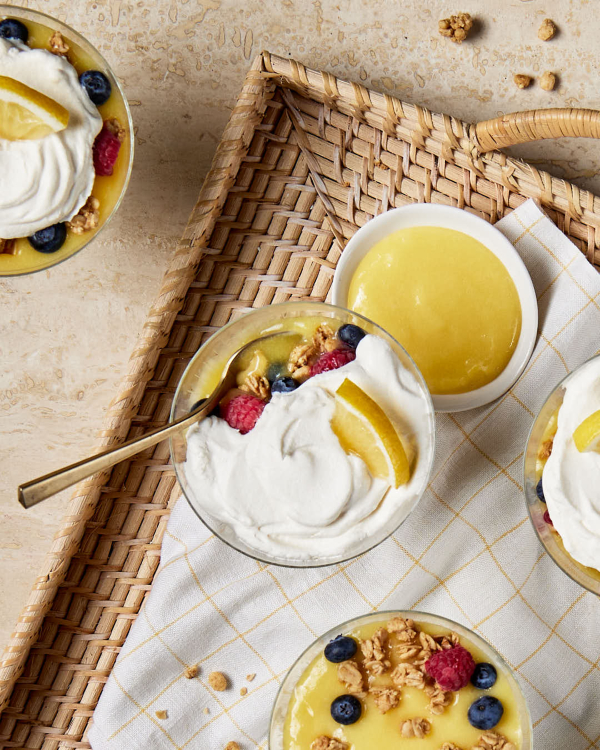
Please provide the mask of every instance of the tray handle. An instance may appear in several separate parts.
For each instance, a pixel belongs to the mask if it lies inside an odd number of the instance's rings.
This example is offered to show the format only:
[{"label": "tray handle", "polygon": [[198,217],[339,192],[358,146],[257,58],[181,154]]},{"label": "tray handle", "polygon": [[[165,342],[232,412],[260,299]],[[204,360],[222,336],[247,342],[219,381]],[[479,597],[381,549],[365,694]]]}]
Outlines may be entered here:
[{"label": "tray handle", "polygon": [[525,111],[505,115],[478,123],[475,127],[475,133],[479,150],[483,153],[508,146],[537,140],[570,137],[600,138],[600,111],[580,108],[550,108]]}]

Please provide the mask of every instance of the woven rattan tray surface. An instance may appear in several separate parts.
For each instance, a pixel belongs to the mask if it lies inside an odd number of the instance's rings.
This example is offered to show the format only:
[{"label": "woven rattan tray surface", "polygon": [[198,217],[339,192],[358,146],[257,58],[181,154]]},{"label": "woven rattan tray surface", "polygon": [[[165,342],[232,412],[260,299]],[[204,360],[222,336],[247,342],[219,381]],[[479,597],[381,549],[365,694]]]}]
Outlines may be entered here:
[{"label": "woven rattan tray surface", "polygon": [[[529,197],[537,198],[554,221],[596,265],[600,266],[600,199],[491,148],[536,138],[569,135],[599,136],[600,113],[582,110],[550,110],[525,113],[473,126],[312,70],[294,61],[262,53],[250,69],[195,208],[147,320],[119,392],[109,410],[98,449],[166,423],[178,379],[200,344],[222,325],[252,308],[294,299],[325,300],[345,241],[369,218],[391,207],[417,201],[442,203],[466,208],[493,223]],[[0,664],[0,748],[89,748],[85,729],[120,649],[152,583],[170,507],[179,495],[166,442],[114,468],[109,476],[97,476],[79,485]]]}]

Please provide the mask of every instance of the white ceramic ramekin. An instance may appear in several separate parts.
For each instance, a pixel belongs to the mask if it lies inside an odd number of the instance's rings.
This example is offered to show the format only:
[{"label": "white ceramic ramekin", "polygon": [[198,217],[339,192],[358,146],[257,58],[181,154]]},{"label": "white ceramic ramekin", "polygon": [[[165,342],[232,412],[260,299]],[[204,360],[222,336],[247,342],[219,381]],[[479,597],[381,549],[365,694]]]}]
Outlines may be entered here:
[{"label": "white ceramic ramekin", "polygon": [[456,230],[469,235],[485,245],[503,264],[514,282],[520,301],[522,313],[521,333],[513,355],[503,372],[493,381],[482,387],[466,393],[442,395],[431,394],[436,411],[447,412],[461,411],[482,406],[495,400],[507,391],[521,375],[532,353],[537,335],[538,313],[536,294],[529,274],[518,253],[508,239],[496,228],[484,220],[462,209],[434,204],[414,204],[393,209],[374,218],[358,230],[348,243],[337,266],[332,289],[332,304],[347,308],[350,282],[361,260],[375,244],[393,232],[413,226],[435,226]]}]

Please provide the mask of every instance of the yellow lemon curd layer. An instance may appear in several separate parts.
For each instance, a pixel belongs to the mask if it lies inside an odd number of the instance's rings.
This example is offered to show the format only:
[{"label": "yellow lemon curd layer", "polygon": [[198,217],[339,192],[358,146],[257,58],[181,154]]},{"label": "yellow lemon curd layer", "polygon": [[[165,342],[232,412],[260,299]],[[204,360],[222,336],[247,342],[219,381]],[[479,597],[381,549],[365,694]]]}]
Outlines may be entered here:
[{"label": "yellow lemon curd layer", "polygon": [[[46,254],[36,251],[25,238],[16,239],[16,254],[0,254],[0,275],[9,275],[38,270],[54,264],[72,255],[91,239],[100,229],[107,220],[118,201],[127,175],[130,158],[131,146],[126,105],[118,89],[113,85],[111,96],[105,104],[99,106],[98,110],[103,120],[115,118],[126,131],[126,135],[121,147],[111,176],[95,176],[92,194],[100,201],[98,227],[82,234],[75,234],[68,230],[65,242],[56,253]],[[70,48],[67,58],[79,75],[87,69],[99,69],[99,61],[85,52],[73,39],[65,36],[65,40]],[[55,30],[42,24],[23,19],[29,33],[27,45],[31,48],[49,49],[49,41]],[[18,9],[15,9],[15,18],[18,18]]]},{"label": "yellow lemon curd layer", "polygon": [[382,326],[401,343],[415,361],[433,394],[456,394],[472,391],[494,380],[507,366],[517,344],[521,329],[521,307],[516,287],[503,263],[484,245],[467,234],[441,227],[417,226],[394,232],[374,245],[361,261],[350,282],[347,306]]},{"label": "yellow lemon curd layer", "polygon": [[[306,669],[296,687],[289,706],[284,729],[284,750],[309,750],[311,743],[321,735],[333,737],[348,744],[349,750],[397,750],[405,747],[414,750],[440,750],[444,742],[469,750],[484,732],[471,726],[467,717],[469,706],[482,695],[492,695],[502,702],[504,711],[501,721],[491,730],[506,737],[519,750],[523,746],[518,704],[509,682],[498,663],[494,662],[499,677],[491,689],[483,691],[469,685],[453,694],[453,701],[441,715],[433,715],[429,710],[429,697],[420,689],[402,686],[399,705],[383,715],[376,707],[371,696],[361,699],[363,710],[361,717],[355,724],[343,726],[335,722],[330,715],[330,707],[333,699],[348,692],[337,676],[337,665],[327,661],[321,652]],[[402,721],[418,717],[427,719],[431,724],[431,731],[423,738],[403,738],[399,728]],[[358,628],[346,634],[358,640],[371,637],[376,630],[387,625],[387,620],[381,620]],[[461,645],[468,649],[476,662],[490,662],[490,657],[472,643],[461,638]],[[435,636],[449,634],[443,627],[417,622],[418,629]],[[388,673],[376,678],[369,678],[369,685],[393,687]],[[391,651],[392,669],[398,663]],[[359,649],[355,660],[362,662]],[[394,643],[395,635],[390,635],[390,643]]]}]

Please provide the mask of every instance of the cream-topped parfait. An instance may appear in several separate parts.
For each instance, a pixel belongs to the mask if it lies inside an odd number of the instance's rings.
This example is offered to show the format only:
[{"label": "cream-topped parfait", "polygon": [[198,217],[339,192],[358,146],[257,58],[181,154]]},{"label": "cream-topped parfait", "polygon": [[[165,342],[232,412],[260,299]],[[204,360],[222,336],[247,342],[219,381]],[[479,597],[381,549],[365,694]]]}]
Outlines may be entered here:
[{"label": "cream-topped parfait", "polygon": [[0,20],[0,276],[22,273],[51,265],[80,249],[110,216],[125,189],[130,167],[130,117],[124,98],[102,59],[81,37],[52,19],[25,9],[11,9],[11,15]]},{"label": "cream-topped parfait", "polygon": [[546,504],[545,519],[568,554],[594,578],[600,579],[600,502],[598,492],[600,484],[600,357],[596,357],[575,370],[565,381],[562,402],[552,413],[544,430],[537,454],[537,495],[540,501]]},{"label": "cream-topped parfait", "polygon": [[284,682],[274,708],[270,737],[271,750],[393,750],[398,747],[418,750],[525,750],[530,747],[530,722],[524,699],[508,667],[487,643],[458,625],[431,615],[403,612],[399,613],[376,613],[345,624],[323,637],[300,658]]},{"label": "cream-topped parfait", "polygon": [[[249,554],[284,564],[325,564],[352,556],[382,540],[402,522],[418,502],[426,484],[432,458],[432,409],[420,379],[402,363],[389,341],[354,324],[316,315],[290,318],[280,326],[291,334],[273,339],[267,347],[260,343],[248,356],[237,377],[238,386],[223,398],[216,412],[187,431],[185,459],[179,467],[190,504],[213,527],[224,524]],[[196,395],[208,397],[223,366],[223,361],[197,385]]]}]

